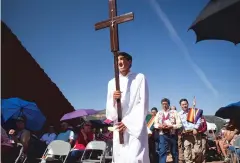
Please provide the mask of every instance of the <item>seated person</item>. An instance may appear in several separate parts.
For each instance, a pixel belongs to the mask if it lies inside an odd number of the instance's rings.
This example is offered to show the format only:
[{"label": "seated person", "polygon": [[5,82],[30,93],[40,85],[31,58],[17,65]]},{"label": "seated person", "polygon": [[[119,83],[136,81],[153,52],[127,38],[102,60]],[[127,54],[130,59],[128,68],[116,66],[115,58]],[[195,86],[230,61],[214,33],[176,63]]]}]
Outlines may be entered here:
[{"label": "seated person", "polygon": [[24,117],[18,117],[16,120],[16,125],[17,129],[16,131],[12,129],[9,132],[9,134],[11,138],[16,144],[19,143],[23,145],[23,151],[26,155],[27,151],[28,148],[29,144],[29,143],[31,136],[30,131],[26,130],[25,127],[26,118]]},{"label": "seated person", "polygon": [[113,138],[113,132],[109,131],[108,128],[109,127],[104,127],[101,134],[100,133],[100,137],[99,140],[106,141],[111,141]]},{"label": "seated person", "polygon": [[[240,134],[239,134],[235,136],[233,141],[232,145],[228,146],[228,150],[232,153],[236,153],[240,159]],[[235,163],[237,158],[233,158],[235,159],[234,162]]]},{"label": "seated person", "polygon": [[54,131],[54,127],[53,126],[49,126],[49,128],[48,132],[43,135],[40,140],[46,143],[46,145],[49,145],[54,139],[55,141],[56,135]]},{"label": "seated person", "polygon": [[3,163],[10,163],[14,161],[14,157],[15,158],[18,156],[13,157],[14,145],[13,146],[12,142],[8,136],[6,132],[2,127],[1,125],[1,156],[2,154],[1,161]]},{"label": "seated person", "polygon": [[215,141],[216,139],[216,130],[210,130],[208,131],[207,132],[207,136],[208,140]]},{"label": "seated person", "polygon": [[219,141],[219,145],[222,152],[225,158],[224,161],[226,162],[230,160],[228,154],[227,155],[227,150],[233,143],[237,134],[239,134],[239,130],[234,127],[235,126],[230,125],[226,128],[228,129],[224,132],[224,138],[223,136],[222,140]]},{"label": "seated person", "polygon": [[82,155],[84,150],[89,142],[93,141],[93,136],[94,138],[93,133],[91,127],[91,123],[87,122],[86,122],[83,127],[84,128],[80,129],[79,133],[72,151],[71,152],[68,159],[68,163],[73,163],[80,159],[80,158]]},{"label": "seated person", "polygon": [[94,131],[94,140],[101,140],[101,133],[100,128],[95,128]]},{"label": "seated person", "polygon": [[61,140],[67,142],[68,142],[72,145],[74,141],[74,133],[73,131],[68,129],[69,125],[67,124],[69,123],[63,122],[61,125],[62,132],[57,135],[56,140]]}]

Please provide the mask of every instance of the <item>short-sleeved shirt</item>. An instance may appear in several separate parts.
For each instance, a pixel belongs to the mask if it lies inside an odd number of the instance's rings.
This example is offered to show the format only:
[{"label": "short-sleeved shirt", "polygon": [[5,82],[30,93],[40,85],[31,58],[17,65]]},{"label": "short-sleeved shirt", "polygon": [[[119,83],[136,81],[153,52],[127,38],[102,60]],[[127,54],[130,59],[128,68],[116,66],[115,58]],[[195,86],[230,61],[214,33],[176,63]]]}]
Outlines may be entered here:
[{"label": "short-sleeved shirt", "polygon": [[56,134],[54,133],[45,133],[41,138],[41,140],[46,142],[47,145],[51,143],[56,137]]},{"label": "short-sleeved shirt", "polygon": [[56,139],[57,140],[62,140],[66,142],[69,142],[69,140],[74,140],[74,132],[70,130],[65,131],[67,132],[63,132],[59,134],[58,135]]}]

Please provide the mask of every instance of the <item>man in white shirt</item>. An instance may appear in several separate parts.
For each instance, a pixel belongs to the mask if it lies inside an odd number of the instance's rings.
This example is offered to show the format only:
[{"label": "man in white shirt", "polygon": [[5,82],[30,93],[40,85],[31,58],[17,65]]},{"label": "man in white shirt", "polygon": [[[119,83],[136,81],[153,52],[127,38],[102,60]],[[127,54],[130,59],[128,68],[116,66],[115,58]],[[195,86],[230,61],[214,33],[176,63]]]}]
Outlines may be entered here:
[{"label": "man in white shirt", "polygon": [[[129,71],[132,65],[132,57],[128,54],[124,52],[120,52],[118,55],[119,79],[121,93],[120,91],[115,91],[115,79],[110,80],[108,84],[108,91],[106,109],[106,115],[107,119],[112,120],[116,129],[113,133],[113,163],[149,163],[148,135],[147,130],[147,126],[145,120],[145,118],[148,112],[148,99],[149,97],[148,92],[148,88],[146,79],[144,75],[140,73],[133,73]],[[118,123],[117,120],[118,117],[117,112],[116,100],[121,99],[122,113],[122,121]],[[119,144],[119,132],[122,132],[124,136],[124,144]]]},{"label": "man in white shirt", "polygon": [[49,128],[48,133],[46,133],[42,136],[40,140],[46,143],[46,145],[49,145],[54,139],[55,141],[56,135],[54,131],[54,127],[53,126],[49,126]]},{"label": "man in white shirt", "polygon": [[170,100],[166,98],[164,98],[161,100],[162,110],[159,111],[156,116],[155,119],[154,127],[157,129],[159,129],[158,149],[159,159],[159,163],[166,163],[167,157],[167,152],[170,147],[171,154],[173,159],[173,163],[178,163],[178,147],[177,143],[178,137],[176,130],[181,128],[182,126],[180,118],[176,110],[171,110],[170,107]]}]

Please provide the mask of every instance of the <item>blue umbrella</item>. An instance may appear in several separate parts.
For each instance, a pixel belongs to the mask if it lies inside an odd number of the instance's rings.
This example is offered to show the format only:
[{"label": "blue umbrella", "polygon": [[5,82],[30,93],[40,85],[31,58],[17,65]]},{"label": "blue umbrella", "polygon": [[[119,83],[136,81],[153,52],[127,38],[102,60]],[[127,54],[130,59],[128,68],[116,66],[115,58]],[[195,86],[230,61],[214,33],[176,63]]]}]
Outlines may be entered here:
[{"label": "blue umbrella", "polygon": [[216,116],[226,119],[235,119],[239,118],[240,114],[240,100],[239,102],[233,103],[228,105],[224,107],[222,107],[215,113],[215,117]]},{"label": "blue umbrella", "polygon": [[10,98],[8,99],[2,99],[1,102],[1,117],[3,118],[3,122],[6,122],[11,119],[16,119],[20,116],[22,116],[26,117],[26,128],[30,130],[35,131],[41,130],[46,120],[45,116],[42,113],[37,106],[36,103],[23,100],[19,98]]}]

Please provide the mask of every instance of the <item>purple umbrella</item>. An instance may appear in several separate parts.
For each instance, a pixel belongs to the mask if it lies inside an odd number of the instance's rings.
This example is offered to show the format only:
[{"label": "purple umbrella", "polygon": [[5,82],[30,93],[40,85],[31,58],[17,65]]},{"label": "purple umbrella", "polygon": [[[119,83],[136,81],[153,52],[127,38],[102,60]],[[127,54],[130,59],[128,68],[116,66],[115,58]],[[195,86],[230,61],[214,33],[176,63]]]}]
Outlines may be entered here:
[{"label": "purple umbrella", "polygon": [[59,120],[61,121],[68,120],[80,117],[91,115],[98,113],[99,112],[93,109],[78,109],[78,110],[68,113],[67,113]]}]

